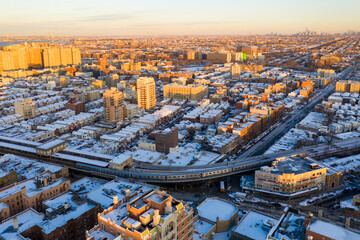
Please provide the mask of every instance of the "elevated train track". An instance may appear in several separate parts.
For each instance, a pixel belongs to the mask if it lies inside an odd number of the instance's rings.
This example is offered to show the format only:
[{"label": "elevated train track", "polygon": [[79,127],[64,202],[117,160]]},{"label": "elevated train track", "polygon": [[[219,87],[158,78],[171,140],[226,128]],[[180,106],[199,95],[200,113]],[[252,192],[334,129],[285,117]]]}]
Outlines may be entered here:
[{"label": "elevated train track", "polygon": [[26,142],[22,142],[18,139],[0,138],[0,152],[11,153],[39,159],[59,164],[62,164],[74,169],[89,172],[134,179],[149,182],[189,182],[200,181],[219,178],[236,174],[252,171],[258,169],[262,166],[271,164],[276,158],[289,156],[297,154],[308,154],[309,157],[317,158],[323,156],[330,156],[351,151],[359,150],[360,144],[360,138],[354,138],[336,141],[330,144],[319,144],[298,149],[251,157],[235,160],[231,162],[226,162],[209,165],[195,166],[160,166],[144,164],[141,168],[134,168],[122,171],[113,170],[108,168],[108,163],[110,160],[111,156],[100,154],[85,153],[80,151],[64,150],[47,157],[37,155],[35,145],[31,146],[32,143]]}]

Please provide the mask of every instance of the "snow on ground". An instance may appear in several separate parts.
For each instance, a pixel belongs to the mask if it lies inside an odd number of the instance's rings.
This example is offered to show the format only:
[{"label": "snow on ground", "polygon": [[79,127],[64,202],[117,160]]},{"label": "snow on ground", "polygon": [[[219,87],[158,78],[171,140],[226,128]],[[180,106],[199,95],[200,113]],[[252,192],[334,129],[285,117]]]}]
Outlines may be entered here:
[{"label": "snow on ground", "polygon": [[201,71],[205,68],[203,67],[185,67],[187,68],[183,68],[183,70],[188,71]]}]

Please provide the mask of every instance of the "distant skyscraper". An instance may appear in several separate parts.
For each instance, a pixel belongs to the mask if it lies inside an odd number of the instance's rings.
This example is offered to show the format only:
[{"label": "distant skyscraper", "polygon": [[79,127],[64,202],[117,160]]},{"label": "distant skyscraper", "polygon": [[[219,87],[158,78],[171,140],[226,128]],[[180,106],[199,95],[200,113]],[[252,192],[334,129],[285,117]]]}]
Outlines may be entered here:
[{"label": "distant skyscraper", "polygon": [[79,49],[77,48],[72,48],[72,64],[77,65],[81,64],[81,54]]},{"label": "distant skyscraper", "polygon": [[142,77],[140,77],[137,81],[137,95],[138,107],[147,110],[155,107],[156,103],[156,88],[154,78]]},{"label": "distant skyscraper", "polygon": [[39,43],[34,43],[30,44],[23,44],[13,45],[5,47],[0,53],[0,75],[3,71],[24,70],[31,68],[51,67],[55,67],[73,65],[77,65],[81,63],[81,56],[80,52],[78,48],[70,48],[64,47],[60,48],[56,45],[52,45],[45,47]]},{"label": "distant skyscraper", "polygon": [[103,95],[103,101],[105,112],[105,121],[108,122],[114,122],[123,121],[124,119],[124,110],[123,93],[118,91],[117,88],[111,88],[111,90],[107,90]]},{"label": "distant skyscraper", "polygon": [[71,48],[60,48],[61,65],[63,66],[72,65],[73,61],[72,50]]},{"label": "distant skyscraper", "polygon": [[43,59],[44,67],[59,67],[61,64],[61,58],[60,49],[58,48],[46,48],[44,49],[43,50]]}]

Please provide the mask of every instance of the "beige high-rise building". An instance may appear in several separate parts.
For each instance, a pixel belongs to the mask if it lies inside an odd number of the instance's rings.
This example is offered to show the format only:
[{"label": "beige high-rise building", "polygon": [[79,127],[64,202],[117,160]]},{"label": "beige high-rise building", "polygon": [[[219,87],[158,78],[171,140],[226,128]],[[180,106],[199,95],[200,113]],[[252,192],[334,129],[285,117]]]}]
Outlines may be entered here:
[{"label": "beige high-rise building", "polygon": [[60,48],[61,64],[63,66],[72,65],[73,63],[72,49],[70,48]]},{"label": "beige high-rise building", "polygon": [[194,60],[195,58],[195,52],[193,51],[188,51],[187,54],[187,60]]},{"label": "beige high-rise building", "polygon": [[238,63],[236,63],[232,65],[231,68],[231,77],[235,79],[240,79],[241,72],[242,68],[242,66],[237,64]]},{"label": "beige high-rise building", "polygon": [[28,63],[29,67],[37,68],[42,67],[42,58],[41,49],[42,48],[38,47],[27,48],[27,55]]},{"label": "beige high-rise building", "polygon": [[349,81],[343,80],[339,80],[341,81],[336,82],[336,92],[350,92],[351,84],[351,82]]},{"label": "beige high-rise building", "polygon": [[111,90],[106,90],[104,94],[103,95],[103,101],[105,112],[105,121],[108,122],[114,122],[123,121],[124,119],[124,110],[123,93],[117,90],[119,89],[116,88],[111,88]]},{"label": "beige high-rise building", "polygon": [[60,49],[58,48],[45,48],[47,49],[43,49],[43,61],[44,67],[57,67],[61,65],[61,58]]},{"label": "beige high-rise building", "polygon": [[28,64],[27,55],[26,51],[21,49],[21,50],[14,51],[10,51],[2,52],[2,58],[3,66],[3,70],[11,70],[24,69],[28,69]]},{"label": "beige high-rise building", "polygon": [[123,63],[121,66],[121,70],[126,71],[141,71],[141,62],[126,62],[128,63]]},{"label": "beige high-rise building", "polygon": [[32,118],[34,118],[36,115],[36,104],[32,102],[32,99],[27,99],[23,98],[22,101],[18,102],[15,102],[14,107],[15,105],[15,113],[18,114],[22,115],[26,120]]},{"label": "beige high-rise building", "polygon": [[333,79],[335,78],[335,71],[331,69],[318,69],[317,72],[318,77],[322,78]]},{"label": "beige high-rise building", "polygon": [[163,94],[164,98],[171,98],[180,100],[184,100],[197,101],[205,97],[207,97],[208,93],[208,86],[197,84],[181,85],[174,83],[170,83],[172,84],[164,85],[163,88]]},{"label": "beige high-rise building", "polygon": [[81,54],[79,49],[77,48],[72,48],[72,64],[77,65],[81,64]]},{"label": "beige high-rise building", "polygon": [[138,107],[142,109],[147,110],[155,107],[156,103],[156,88],[154,78],[148,77],[140,77],[137,81],[137,95]]},{"label": "beige high-rise building", "polygon": [[100,98],[100,94],[99,90],[91,90],[93,91],[88,91],[87,94],[87,101],[90,102],[96,100]]},{"label": "beige high-rise building", "polygon": [[3,73],[3,71],[24,70],[31,68],[51,67],[55,67],[71,65],[77,65],[81,63],[81,57],[80,50],[77,48],[61,47],[61,48],[56,45],[48,45],[45,47],[42,45],[33,43],[32,46],[25,44],[12,45],[4,48],[0,53],[0,73]]},{"label": "beige high-rise building", "polygon": [[360,91],[360,83],[358,82],[351,82],[350,88],[350,92],[353,93],[359,93]]}]

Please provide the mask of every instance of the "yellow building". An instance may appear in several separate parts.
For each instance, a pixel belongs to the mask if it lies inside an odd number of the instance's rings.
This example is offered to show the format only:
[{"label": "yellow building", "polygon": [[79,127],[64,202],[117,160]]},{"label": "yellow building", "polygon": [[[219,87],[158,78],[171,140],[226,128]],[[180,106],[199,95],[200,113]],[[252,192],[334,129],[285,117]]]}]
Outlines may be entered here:
[{"label": "yellow building", "polygon": [[187,85],[181,85],[173,83],[172,84],[164,85],[163,88],[163,94],[164,98],[171,98],[180,100],[184,100],[197,101],[208,96],[208,86],[202,85],[191,84]]},{"label": "yellow building", "polygon": [[69,79],[66,77],[60,77],[59,80],[59,86],[62,87],[67,87],[69,83]]},{"label": "yellow building", "polygon": [[[113,205],[98,215],[98,225],[86,232],[86,240],[97,240],[99,235],[109,236],[113,239],[142,240],[171,240],[175,239],[188,240],[193,240],[193,210],[188,203],[183,202],[176,199],[162,191],[149,191],[138,196],[128,189],[124,198],[120,200],[116,195],[113,199]],[[129,199],[134,198],[134,200]]]},{"label": "yellow building", "polygon": [[81,54],[79,49],[77,48],[72,48],[72,64],[77,65],[81,64]]},{"label": "yellow building", "polygon": [[124,119],[124,110],[123,93],[118,91],[117,88],[111,88],[111,90],[107,90],[103,95],[103,101],[105,113],[105,121],[108,122],[114,122],[123,121]]},{"label": "yellow building", "polygon": [[188,51],[187,54],[187,60],[194,60],[195,58],[195,52],[193,51]]},{"label": "yellow building", "polygon": [[331,69],[318,69],[317,72],[318,77],[323,78],[330,79],[334,79],[335,77],[335,71]]},{"label": "yellow building", "polygon": [[41,43],[44,45],[34,43],[31,45],[25,44],[12,45],[4,48],[3,51],[0,51],[0,74],[4,71],[21,70],[25,70],[30,68],[53,67],[58,67],[62,65],[64,66],[81,63],[81,56],[80,52],[78,48],[74,48],[62,47],[60,48],[56,45],[52,45]]},{"label": "yellow building", "polygon": [[353,93],[359,93],[360,91],[360,83],[358,82],[352,82],[350,86],[350,92]]},{"label": "yellow building", "polygon": [[273,162],[271,167],[264,166],[259,170],[255,171],[255,188],[282,194],[294,194],[308,190],[316,190],[325,188],[326,182],[327,168],[320,166],[313,160],[300,155],[295,156],[279,158]]},{"label": "yellow building", "polygon": [[72,49],[70,48],[60,48],[60,52],[61,64],[63,66],[72,65],[73,63],[72,53]]},{"label": "yellow building", "polygon": [[14,51],[10,51],[2,52],[2,56],[3,68],[4,71],[11,70],[24,69],[28,69],[28,62],[27,55],[26,51],[21,49],[21,50]]},{"label": "yellow building", "polygon": [[141,71],[141,62],[135,62],[137,63],[131,62],[127,62],[129,63],[125,63],[121,65],[121,70],[126,71]]},{"label": "yellow building", "polygon": [[32,118],[34,118],[36,115],[36,107],[35,103],[32,103],[32,100],[23,98],[22,101],[19,102],[15,102],[14,107],[15,105],[15,113],[23,116],[25,120]]},{"label": "yellow building", "polygon": [[156,88],[154,78],[142,77],[141,77],[137,79],[137,97],[138,107],[145,110],[151,109],[155,107],[156,103]]},{"label": "yellow building", "polygon": [[38,47],[27,48],[27,55],[28,63],[29,67],[35,68],[39,68],[43,66],[42,59],[41,49],[42,48]]},{"label": "yellow building", "polygon": [[360,91],[360,86],[359,82],[348,80],[341,80],[337,82],[336,83],[336,92],[344,92],[359,93]]},{"label": "yellow building", "polygon": [[105,81],[100,80],[96,80],[91,83],[96,89],[101,88],[105,88],[106,84]]}]

